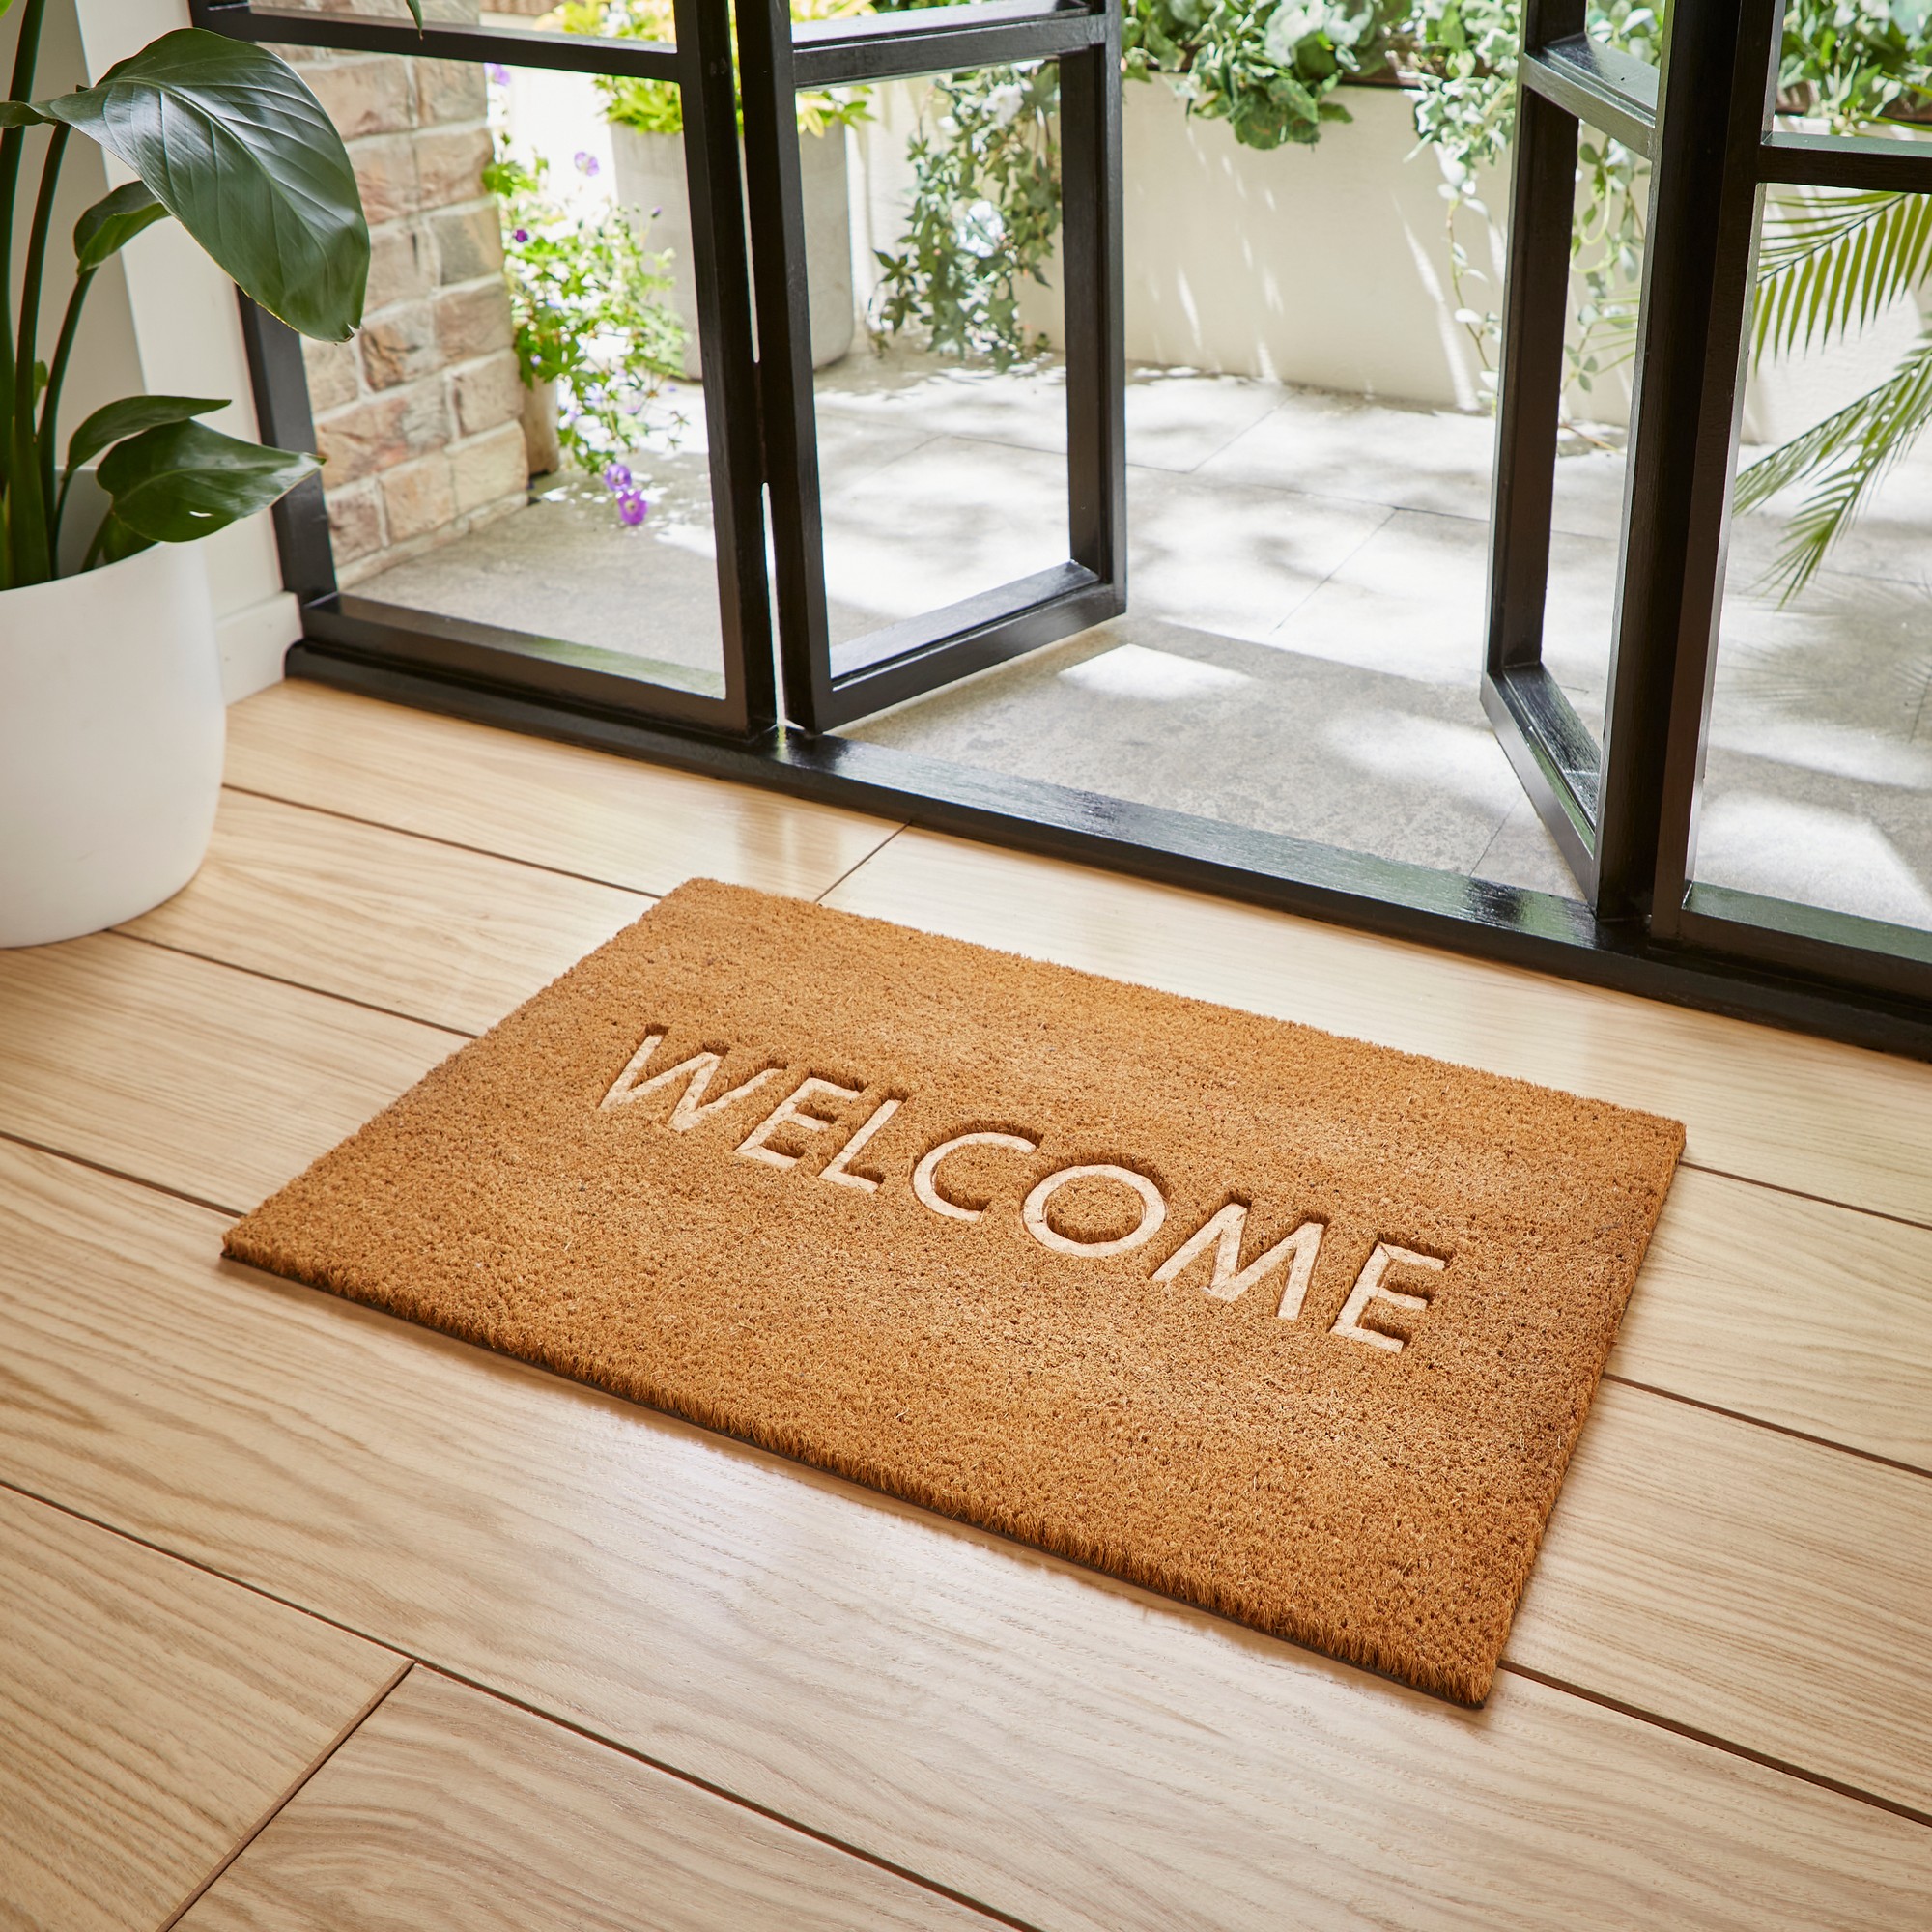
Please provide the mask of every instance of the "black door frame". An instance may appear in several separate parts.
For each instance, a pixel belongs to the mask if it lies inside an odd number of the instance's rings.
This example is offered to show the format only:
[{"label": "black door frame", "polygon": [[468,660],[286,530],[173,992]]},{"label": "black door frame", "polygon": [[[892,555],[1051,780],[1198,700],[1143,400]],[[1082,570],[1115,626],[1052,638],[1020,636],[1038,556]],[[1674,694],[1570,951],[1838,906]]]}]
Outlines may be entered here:
[{"label": "black door frame", "polygon": [[[1001,0],[794,27],[786,0],[739,0],[747,172],[784,690],[788,716],[810,731],[830,730],[1100,623],[1126,609],[1123,286],[1121,224],[1120,14],[1113,6],[1060,5],[1058,0]],[[1059,62],[1069,531],[1066,562],[837,646],[829,639],[795,96],[798,91],[1048,59]]]},{"label": "black door frame", "polygon": [[[287,660],[295,675],[1604,985],[1932,1060],[1932,937],[1694,883],[1693,843],[1736,442],[1757,200],[1770,182],[1932,189],[1932,152],[1884,140],[1823,139],[1771,131],[1769,64],[1781,0],[1677,0],[1662,78],[1581,40],[1580,0],[1530,0],[1521,72],[1484,699],[1519,772],[1584,882],[1587,903],[908,754],[837,736],[836,725],[1116,613],[1125,594],[1121,384],[1121,277],[1118,16],[1106,0],[990,0],[792,28],[781,0],[740,5],[749,192],[740,179],[726,11],[720,0],[677,0],[678,46],[288,11],[239,0],[189,0],[195,23],[247,40],[669,79],[683,88],[726,666],[719,690],[684,671],[382,605],[336,588],[319,483],[294,494],[276,514],[286,582],[301,600],[303,636]],[[844,656],[825,648],[793,90],[1041,58],[1061,59],[1069,304],[1101,351],[1069,384],[1070,545],[1067,572],[1022,582],[867,639]],[[1653,156],[1653,197],[1615,638],[1616,667],[1604,755],[1540,666],[1570,173],[1578,118]],[[243,304],[264,434],[298,447],[313,441],[298,341]],[[762,540],[768,485],[778,569],[776,632]],[[747,198],[756,271],[746,262],[740,211]]]},{"label": "black door frame", "polygon": [[[1641,924],[1654,938],[1932,1003],[1932,935],[1695,881],[1695,832],[1722,611],[1729,516],[1747,367],[1756,240],[1769,185],[1932,192],[1932,144],[1779,133],[1773,125],[1782,0],[1681,0],[1672,10],[1660,70],[1586,40],[1583,0],[1527,0],[1519,91],[1491,557],[1490,615],[1482,695],[1498,738],[1601,922]],[[1653,164],[1605,728],[1601,749],[1541,663],[1555,454],[1563,382],[1574,168],[1579,123],[1613,136]]]},{"label": "black door frame", "polygon": [[[407,19],[278,10],[239,0],[189,0],[195,25],[257,43],[617,75],[672,82],[680,89],[711,482],[724,669],[723,678],[572,642],[398,607],[337,588],[321,480],[313,478],[281,501],[274,513],[285,583],[300,600],[305,644],[353,661],[528,691],[561,703],[607,707],[706,732],[738,737],[771,728],[778,715],[763,531],[762,463],[749,271],[735,216],[742,197],[729,23],[724,10],[704,0],[675,0],[676,45],[431,22],[419,31]],[[242,299],[261,433],[283,447],[313,449],[314,434],[300,344],[294,331]]]}]

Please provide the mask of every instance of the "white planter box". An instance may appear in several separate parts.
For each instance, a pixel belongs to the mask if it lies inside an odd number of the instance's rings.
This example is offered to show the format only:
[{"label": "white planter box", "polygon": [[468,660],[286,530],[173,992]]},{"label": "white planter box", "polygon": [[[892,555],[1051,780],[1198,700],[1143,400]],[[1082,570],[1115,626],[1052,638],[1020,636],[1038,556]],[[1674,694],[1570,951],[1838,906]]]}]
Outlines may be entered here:
[{"label": "white planter box", "polygon": [[221,784],[225,711],[203,545],[161,544],[112,566],[0,594],[0,947],[49,943],[116,924],[171,896],[191,878],[206,852]]},{"label": "white planter box", "polygon": [[[855,333],[850,216],[845,130],[836,127],[819,135],[801,134],[800,152],[813,368],[841,360],[850,351]],[[686,328],[685,374],[695,380],[700,372],[692,241],[682,136],[645,133],[615,124],[611,128],[616,199],[637,213],[647,251],[672,251],[670,302]]]},{"label": "white planter box", "polygon": [[[1127,355],[1130,361],[1187,367],[1463,408],[1480,405],[1479,359],[1448,298],[1441,175],[1432,152],[1417,150],[1407,97],[1394,90],[1350,89],[1345,101],[1355,121],[1328,127],[1317,146],[1263,152],[1239,146],[1225,123],[1187,116],[1169,85],[1159,80],[1123,86],[1124,243]],[[894,83],[872,91],[873,120],[854,129],[863,247],[855,246],[863,298],[879,280],[870,248],[896,248],[913,185],[904,151],[928,90],[925,83]],[[1062,343],[1058,255],[1047,270],[1053,293],[1023,286],[1021,312],[1027,327]]]}]

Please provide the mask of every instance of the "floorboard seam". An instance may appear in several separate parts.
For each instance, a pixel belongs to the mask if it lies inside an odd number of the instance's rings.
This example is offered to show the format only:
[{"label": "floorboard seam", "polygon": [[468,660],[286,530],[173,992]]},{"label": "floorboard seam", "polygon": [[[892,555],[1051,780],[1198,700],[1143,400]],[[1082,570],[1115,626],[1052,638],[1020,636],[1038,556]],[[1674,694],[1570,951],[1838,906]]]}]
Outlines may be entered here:
[{"label": "floorboard seam", "polygon": [[174,943],[117,928],[110,928],[100,935],[206,963],[364,1010],[440,1033],[467,1042],[478,1037],[476,1033],[429,1020],[384,1006],[201,952]]},{"label": "floorboard seam", "polygon": [[424,1662],[423,1668],[476,1692],[745,1810],[1016,1932],[1042,1932],[1038,1926],[936,1880],[866,1850],[775,1809],[492,1685],[435,1663]]},{"label": "floorboard seam", "polygon": [[1516,1662],[1505,1656],[1498,1669],[1660,1729],[1713,1749],[1891,1814],[1932,1830],[1932,1812],[1925,1811],[1764,1752],[1575,1683],[1559,1675]]},{"label": "floorboard seam", "polygon": [[1921,1479],[1932,1479],[1932,1469],[1754,1414],[1717,1404],[1606,1369],[1600,1378],[1701,1411],[1736,1421],[1835,1453],[1840,1453]]},{"label": "floorboard seam", "polygon": [[653,901],[672,889],[671,885],[656,891],[611,879],[463,841],[310,801],[224,781],[223,790],[410,838],[428,844],[608,889]]},{"label": "floorboard seam", "polygon": [[814,902],[822,904],[835,892],[874,859],[908,828],[900,824],[876,846],[843,872],[820,893],[814,895]]},{"label": "floorboard seam", "polygon": [[[1017,1932],[1041,1932],[1037,1926],[881,1858],[564,1717],[347,1623],[0,1474],[0,1487],[393,1654],[608,1748],[968,1908]],[[1512,1660],[1505,1655],[1498,1669],[1696,1744],[1931,1829],[1932,1814],[1789,1762]],[[1365,1683],[1386,1682],[1378,1673],[1362,1670]]]},{"label": "floorboard seam", "polygon": [[0,1141],[33,1151],[114,1179],[219,1215],[229,1220],[239,1218],[246,1209],[208,1199],[53,1145],[43,1142],[0,1126]]},{"label": "floorboard seam", "polygon": [[279,1797],[270,1804],[215,1866],[201,1879],[174,1911],[161,1921],[156,1932],[169,1932],[219,1880],[390,1695],[415,1666],[412,1661],[404,1657],[389,1679],[347,1723]]},{"label": "floorboard seam", "polygon": [[[497,1687],[336,1618],[0,1473],[0,1489],[37,1503],[393,1655],[401,1662],[396,1676],[222,1862],[223,1871],[414,1665],[511,1707],[882,1871],[1016,1932],[1042,1932],[1040,1927],[700,1776]],[[167,1932],[221,1873],[212,1873],[156,1932]]]},{"label": "floorboard seam", "polygon": [[1721,1168],[1686,1158],[1680,1161],[1680,1167],[1744,1184],[1762,1188],[1793,1198],[1834,1208],[1918,1230],[1932,1232],[1932,1222],[1890,1210],[1873,1208]]}]

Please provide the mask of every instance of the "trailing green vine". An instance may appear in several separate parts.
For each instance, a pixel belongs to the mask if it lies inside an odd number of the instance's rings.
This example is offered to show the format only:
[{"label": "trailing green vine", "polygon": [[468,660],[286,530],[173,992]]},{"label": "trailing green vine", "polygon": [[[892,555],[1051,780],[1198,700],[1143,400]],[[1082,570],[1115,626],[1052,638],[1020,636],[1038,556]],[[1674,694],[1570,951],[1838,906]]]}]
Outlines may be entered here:
[{"label": "trailing green vine", "polygon": [[1046,346],[1043,338],[1029,341],[1020,313],[1021,285],[1028,279],[1043,287],[1062,213],[1057,131],[1058,66],[1050,62],[982,71],[938,80],[907,151],[916,185],[897,249],[876,251],[883,274],[874,295],[871,320],[876,332],[897,333],[916,323],[935,351],[985,357],[1001,368]]}]

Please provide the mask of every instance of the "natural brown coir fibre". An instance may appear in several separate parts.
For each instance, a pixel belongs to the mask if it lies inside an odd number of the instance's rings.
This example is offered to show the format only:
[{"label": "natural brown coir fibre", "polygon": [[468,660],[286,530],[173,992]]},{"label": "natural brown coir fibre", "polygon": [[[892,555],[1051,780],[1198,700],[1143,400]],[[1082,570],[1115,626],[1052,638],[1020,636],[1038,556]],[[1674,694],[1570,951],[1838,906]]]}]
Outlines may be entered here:
[{"label": "natural brown coir fibre", "polygon": [[744,889],[691,883],[424,1080],[229,1233],[231,1256],[405,1316],[1464,1701],[1485,1697],[1551,1504],[1684,1143],[1675,1122]]}]

